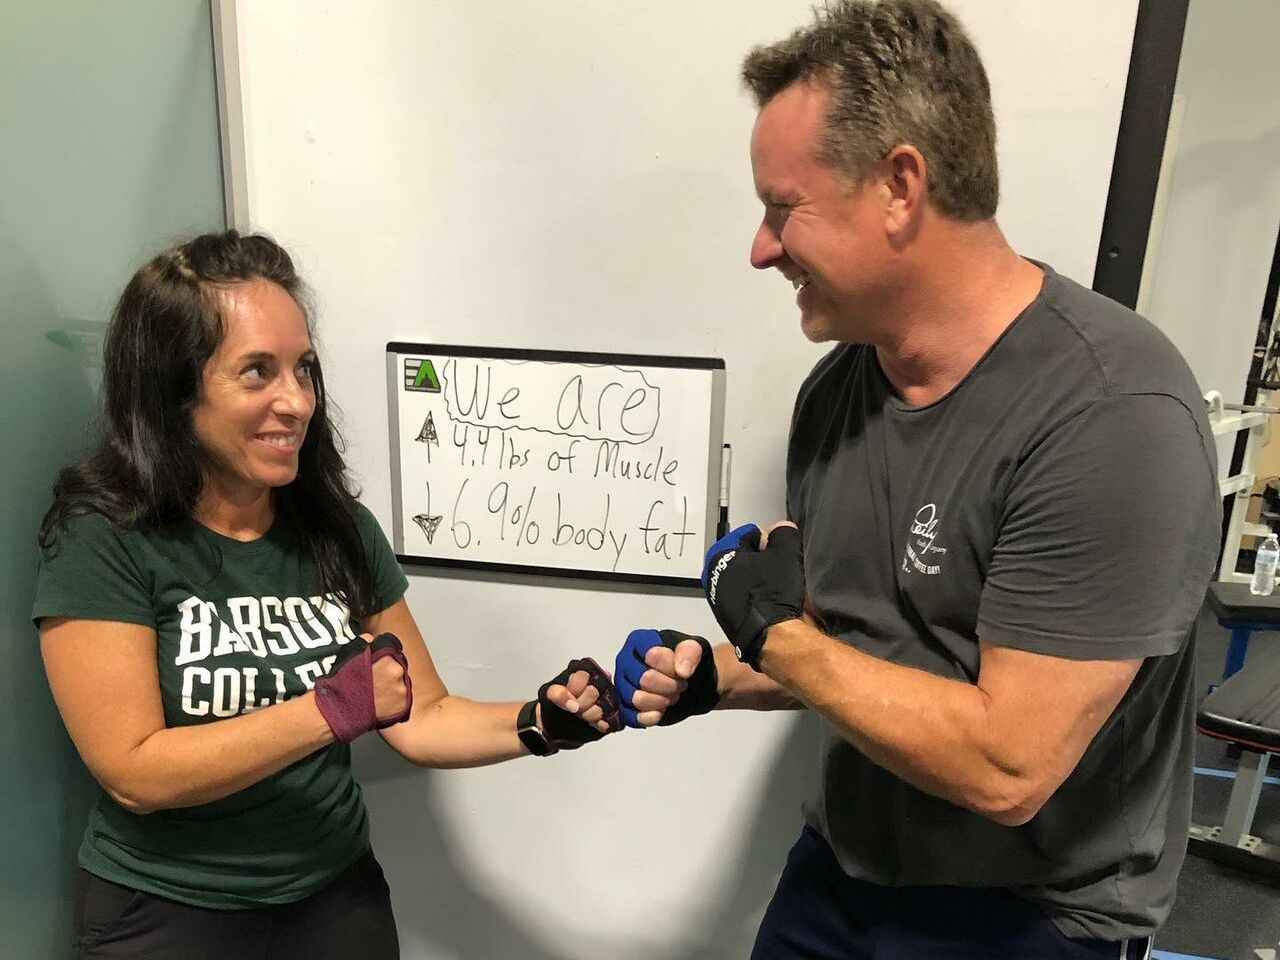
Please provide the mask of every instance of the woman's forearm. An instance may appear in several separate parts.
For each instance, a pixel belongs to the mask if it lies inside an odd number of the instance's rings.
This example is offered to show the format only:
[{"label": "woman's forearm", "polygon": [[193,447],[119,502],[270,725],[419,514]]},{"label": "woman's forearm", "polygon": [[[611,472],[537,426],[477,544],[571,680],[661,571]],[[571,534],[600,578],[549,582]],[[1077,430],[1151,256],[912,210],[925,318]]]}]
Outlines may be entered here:
[{"label": "woman's forearm", "polygon": [[117,802],[134,813],[144,814],[163,809],[189,807],[221,799],[262,780],[334,741],[333,733],[316,706],[313,692],[300,697],[235,717],[204,724],[162,729],[148,736],[116,761],[111,770],[94,771],[104,788]]},{"label": "woman's forearm", "polygon": [[446,694],[412,716],[410,720],[382,731],[384,739],[412,763],[433,768],[456,768],[488,765],[529,754],[516,734],[516,720],[521,704],[517,702],[481,702]]}]

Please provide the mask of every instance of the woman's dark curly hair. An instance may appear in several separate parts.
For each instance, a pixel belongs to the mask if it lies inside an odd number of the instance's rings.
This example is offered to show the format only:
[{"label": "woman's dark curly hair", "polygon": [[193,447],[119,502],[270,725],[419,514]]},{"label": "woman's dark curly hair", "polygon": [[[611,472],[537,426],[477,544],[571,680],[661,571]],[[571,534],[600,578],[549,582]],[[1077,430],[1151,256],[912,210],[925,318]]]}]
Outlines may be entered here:
[{"label": "woman's dark curly hair", "polygon": [[[261,233],[243,236],[233,231],[197,236],[154,257],[133,275],[115,307],[104,343],[102,393],[95,448],[84,460],[63,470],[53,488],[53,503],[40,524],[39,543],[46,551],[54,546],[61,527],[74,516],[96,511],[118,526],[164,525],[191,520],[202,487],[206,457],[192,426],[192,410],[199,400],[203,369],[225,335],[219,292],[234,284],[262,279],[279,285],[298,303],[311,330],[305,289],[286,250]],[[342,455],[343,444],[330,418],[319,362],[313,372],[316,403],[299,456],[299,473],[291,483],[274,491],[274,509],[292,526],[315,565],[323,591],[344,602],[357,620],[377,611],[377,591],[356,521],[355,496]]]}]

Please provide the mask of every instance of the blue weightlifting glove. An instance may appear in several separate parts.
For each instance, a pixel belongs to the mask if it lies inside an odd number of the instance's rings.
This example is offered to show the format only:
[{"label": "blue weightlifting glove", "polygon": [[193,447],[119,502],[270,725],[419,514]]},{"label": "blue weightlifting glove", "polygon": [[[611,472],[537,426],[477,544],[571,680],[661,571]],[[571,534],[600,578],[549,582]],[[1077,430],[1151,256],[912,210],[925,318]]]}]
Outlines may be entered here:
[{"label": "blue weightlifting glove", "polygon": [[805,594],[801,538],[798,530],[788,526],[777,528],[770,534],[767,549],[760,550],[761,531],[754,523],[735,528],[715,543],[707,552],[702,584],[713,613],[740,660],[759,672],[759,660],[767,628],[782,621],[802,618]]},{"label": "blue weightlifting glove", "polygon": [[632,698],[640,688],[641,677],[650,668],[645,661],[645,656],[652,647],[663,646],[673,651],[680,642],[691,639],[699,643],[702,653],[698,666],[687,680],[686,688],[665,712],[658,725],[665,726],[677,723],[689,717],[710,712],[719,703],[718,676],[710,643],[703,638],[692,636],[673,630],[638,629],[631,631],[616,658],[614,679],[619,695],[621,716],[625,725],[643,729]]}]

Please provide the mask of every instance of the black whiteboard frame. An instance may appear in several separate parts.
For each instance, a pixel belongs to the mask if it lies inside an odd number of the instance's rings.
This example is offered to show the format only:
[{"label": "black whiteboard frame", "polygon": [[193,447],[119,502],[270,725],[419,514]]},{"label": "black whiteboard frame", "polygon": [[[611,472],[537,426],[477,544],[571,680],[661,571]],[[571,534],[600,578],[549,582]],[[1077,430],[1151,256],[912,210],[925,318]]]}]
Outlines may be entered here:
[{"label": "black whiteboard frame", "polygon": [[712,529],[717,515],[719,474],[715,469],[723,445],[726,365],[722,358],[526,349],[399,341],[389,341],[386,346],[388,420],[393,516],[393,540],[397,561],[406,566],[492,573],[525,577],[541,577],[683,588],[701,590],[699,578],[587,570],[571,568],[427,557],[403,552],[404,507],[401,499],[398,399],[402,379],[397,358],[406,355],[437,353],[448,356],[493,359],[696,370],[707,370],[713,372],[709,473],[715,470],[715,477],[708,477],[707,524]]}]

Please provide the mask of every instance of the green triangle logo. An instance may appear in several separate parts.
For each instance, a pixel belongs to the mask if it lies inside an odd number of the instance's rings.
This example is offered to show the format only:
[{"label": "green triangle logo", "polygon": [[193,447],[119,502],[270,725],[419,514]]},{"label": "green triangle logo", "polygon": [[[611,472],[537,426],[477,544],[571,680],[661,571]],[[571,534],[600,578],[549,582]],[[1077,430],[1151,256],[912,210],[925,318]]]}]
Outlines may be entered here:
[{"label": "green triangle logo", "polygon": [[431,360],[425,359],[405,360],[405,389],[424,392],[441,392],[440,380]]}]

